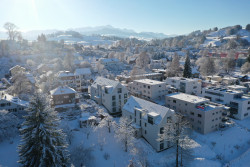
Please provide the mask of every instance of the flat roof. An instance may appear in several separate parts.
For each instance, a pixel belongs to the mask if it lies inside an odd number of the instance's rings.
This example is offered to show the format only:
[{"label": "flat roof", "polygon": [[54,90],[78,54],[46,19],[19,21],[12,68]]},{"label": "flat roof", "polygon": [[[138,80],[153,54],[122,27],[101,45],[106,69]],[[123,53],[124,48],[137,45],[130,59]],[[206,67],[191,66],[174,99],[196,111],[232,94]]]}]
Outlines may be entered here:
[{"label": "flat roof", "polygon": [[149,79],[141,79],[139,80],[134,80],[134,82],[138,82],[147,84],[151,85],[160,84],[165,84],[165,82],[158,81]]},{"label": "flat roof", "polygon": [[173,97],[173,98],[188,102],[193,103],[197,103],[206,102],[210,100],[205,98],[192,95],[183,93],[171,93],[173,94],[169,94],[165,96]]}]

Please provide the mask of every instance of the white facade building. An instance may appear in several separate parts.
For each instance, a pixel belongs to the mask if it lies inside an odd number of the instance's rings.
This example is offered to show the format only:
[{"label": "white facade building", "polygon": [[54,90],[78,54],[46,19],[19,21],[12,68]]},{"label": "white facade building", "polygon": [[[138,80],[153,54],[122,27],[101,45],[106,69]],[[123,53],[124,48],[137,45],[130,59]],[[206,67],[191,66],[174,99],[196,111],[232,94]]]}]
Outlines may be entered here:
[{"label": "white facade building", "polygon": [[220,87],[206,87],[208,88],[203,88],[202,92],[202,96],[209,99],[214,102],[224,104],[230,107],[230,112],[231,116],[236,117],[234,118],[239,119],[241,120],[245,118],[250,116],[250,96],[248,95],[243,95],[245,94],[241,91],[229,90],[231,89]]},{"label": "white facade building", "polygon": [[128,101],[124,106],[122,112],[122,116],[127,118],[131,121],[133,126],[136,130],[136,137],[142,137],[157,151],[161,151],[170,147],[171,147],[171,142],[169,141],[158,141],[159,135],[163,133],[164,131],[164,127],[166,124],[168,120],[174,119],[174,110],[165,107],[145,100],[132,96],[128,99]]},{"label": "white facade building", "polygon": [[200,95],[201,93],[201,89],[202,81],[199,79],[182,78],[180,77],[168,77],[170,78],[165,78],[167,79],[163,82],[165,82],[169,85],[170,85],[176,88],[180,92],[190,94],[196,95]]},{"label": "white facade building", "polygon": [[92,99],[96,101],[100,104],[104,105],[111,115],[112,114],[118,114],[122,112],[122,108],[123,106],[127,101],[128,95],[128,91],[120,82],[116,81],[101,77],[98,77],[93,83],[90,88],[90,92],[91,98]]},{"label": "white facade building", "polygon": [[223,123],[224,125],[223,121],[225,121],[225,116],[227,116],[227,111],[225,110],[225,106],[219,104],[213,103],[211,103],[209,99],[204,98],[192,95],[181,93],[174,93],[172,94],[166,95],[166,106],[180,113],[188,118],[194,130],[195,130],[203,134],[205,134],[213,131],[218,129]]},{"label": "white facade building", "polygon": [[128,89],[130,92],[132,94],[136,96],[150,100],[160,100],[165,98],[165,94],[167,93],[166,84],[165,82],[155,81],[157,80],[146,79],[142,79],[140,80],[134,80],[134,81],[129,83],[128,85]]}]

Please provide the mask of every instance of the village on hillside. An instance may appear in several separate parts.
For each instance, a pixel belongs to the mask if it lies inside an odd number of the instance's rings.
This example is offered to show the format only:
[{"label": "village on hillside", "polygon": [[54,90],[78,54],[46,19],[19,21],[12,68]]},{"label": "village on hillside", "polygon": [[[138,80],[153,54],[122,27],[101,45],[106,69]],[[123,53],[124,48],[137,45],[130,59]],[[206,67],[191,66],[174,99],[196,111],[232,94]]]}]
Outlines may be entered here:
[{"label": "village on hillside", "polygon": [[[28,154],[35,154],[38,148],[52,157],[60,156],[60,163],[65,164],[58,166],[94,167],[92,166],[141,167],[189,166],[196,167],[245,167],[249,166],[250,150],[250,23],[245,27],[238,25],[220,29],[216,28],[203,31],[196,31],[184,36],[179,36],[161,39],[143,40],[136,38],[126,38],[98,36],[102,41],[95,40],[96,36],[88,36],[91,41],[87,44],[82,41],[84,37],[80,33],[72,31],[48,34],[41,34],[34,40],[27,40],[18,32],[14,23],[6,23],[9,30],[9,39],[0,39],[0,166],[14,167],[20,164],[36,166],[34,161],[24,161]],[[50,153],[53,144],[58,146],[56,155]],[[45,161],[41,166],[47,166]],[[44,146],[49,142],[51,146]],[[28,142],[30,146],[24,145]]]}]

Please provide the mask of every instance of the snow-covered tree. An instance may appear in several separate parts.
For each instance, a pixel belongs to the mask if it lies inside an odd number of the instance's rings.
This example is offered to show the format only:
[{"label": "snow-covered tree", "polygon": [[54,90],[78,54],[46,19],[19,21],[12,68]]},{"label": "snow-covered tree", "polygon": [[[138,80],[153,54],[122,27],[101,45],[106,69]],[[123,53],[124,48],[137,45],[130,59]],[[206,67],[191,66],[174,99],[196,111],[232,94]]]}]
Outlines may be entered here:
[{"label": "snow-covered tree", "polygon": [[0,142],[1,142],[12,137],[13,137],[18,134],[18,128],[17,128],[19,125],[19,120],[15,115],[8,111],[4,110],[0,110]]},{"label": "snow-covered tree", "polygon": [[145,74],[145,70],[140,68],[141,67],[136,66],[135,65],[130,73],[131,77],[134,77],[136,75],[140,75]]},{"label": "snow-covered tree", "polygon": [[27,109],[27,116],[25,116],[25,121],[22,126],[21,133],[23,141],[19,146],[19,154],[20,158],[19,163],[23,166],[32,166],[36,167],[41,166],[50,166],[55,167],[68,166],[69,158],[65,136],[61,129],[59,129],[59,119],[56,111],[52,110],[48,101],[45,96],[39,93],[37,93],[31,98],[29,106]]},{"label": "snow-covered tree", "polygon": [[181,75],[180,74],[180,70],[181,70],[180,66],[179,57],[176,52],[172,60],[172,61],[167,69],[166,73],[167,77],[172,77]]},{"label": "snow-covered tree", "polygon": [[91,64],[89,62],[85,61],[84,61],[80,63],[80,67],[83,68],[92,68]]},{"label": "snow-covered tree", "polygon": [[109,133],[111,133],[111,129],[113,125],[113,118],[109,115],[105,117],[100,121],[100,122],[98,126],[98,128],[103,129],[104,129],[104,128],[108,130]]},{"label": "snow-covered tree", "polygon": [[246,62],[242,65],[241,70],[242,73],[246,73],[250,72],[250,63],[249,62]]},{"label": "snow-covered tree", "polygon": [[64,68],[67,70],[72,72],[74,69],[74,56],[70,53],[69,53],[64,57],[63,64]]},{"label": "snow-covered tree", "polygon": [[132,128],[131,122],[127,119],[129,118],[123,117],[121,117],[119,121],[119,123],[120,124],[116,125],[115,134],[115,136],[118,140],[124,144],[124,151],[127,152],[129,147],[133,145],[134,139],[134,131],[135,133],[133,126]]},{"label": "snow-covered tree", "polygon": [[[183,163],[182,160],[181,151],[185,144],[187,145],[189,140],[185,140],[188,139],[189,125],[188,121],[186,120],[184,116],[176,114],[174,118],[168,120],[168,121],[164,127],[163,134],[159,134],[158,142],[163,140],[166,141],[171,141],[174,146],[175,144],[176,148],[176,167],[180,166],[179,165],[180,162],[181,167]],[[181,158],[181,160],[178,159]]]},{"label": "snow-covered tree", "polygon": [[223,69],[226,71],[224,72],[230,73],[234,69],[236,64],[235,57],[235,53],[234,51],[230,51],[227,56],[227,57],[222,60],[223,64]]},{"label": "snow-covered tree", "polygon": [[208,57],[204,56],[200,58],[196,61],[196,65],[199,66],[199,70],[203,76],[206,76],[215,74],[216,72],[214,60],[210,57]]},{"label": "snow-covered tree", "polygon": [[183,77],[187,78],[191,78],[192,74],[192,72],[190,60],[189,55],[187,55],[186,58],[184,66]]},{"label": "snow-covered tree", "polygon": [[136,65],[142,69],[147,69],[148,66],[150,62],[150,58],[148,54],[145,52],[143,52],[139,54],[136,60]]}]

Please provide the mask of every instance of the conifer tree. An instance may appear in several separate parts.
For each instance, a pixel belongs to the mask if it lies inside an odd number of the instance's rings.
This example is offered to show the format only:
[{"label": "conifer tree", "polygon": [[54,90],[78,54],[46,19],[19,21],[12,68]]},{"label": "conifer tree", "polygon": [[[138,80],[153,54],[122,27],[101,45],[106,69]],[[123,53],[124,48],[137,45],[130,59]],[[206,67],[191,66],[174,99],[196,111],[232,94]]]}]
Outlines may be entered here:
[{"label": "conifer tree", "polygon": [[25,167],[29,166],[36,167],[43,167],[47,166],[52,167],[61,167],[68,166],[69,157],[68,152],[66,149],[67,147],[65,136],[62,131],[59,127],[59,119],[57,115],[57,112],[51,109],[48,101],[45,96],[39,93],[37,93],[31,98],[29,106],[27,109],[27,116],[25,116],[25,121],[22,126],[21,132],[22,138],[22,142],[19,146],[19,156],[20,158],[19,163]]},{"label": "conifer tree", "polygon": [[190,60],[189,56],[187,54],[184,66],[183,77],[188,78],[190,78],[192,76],[192,72]]}]

